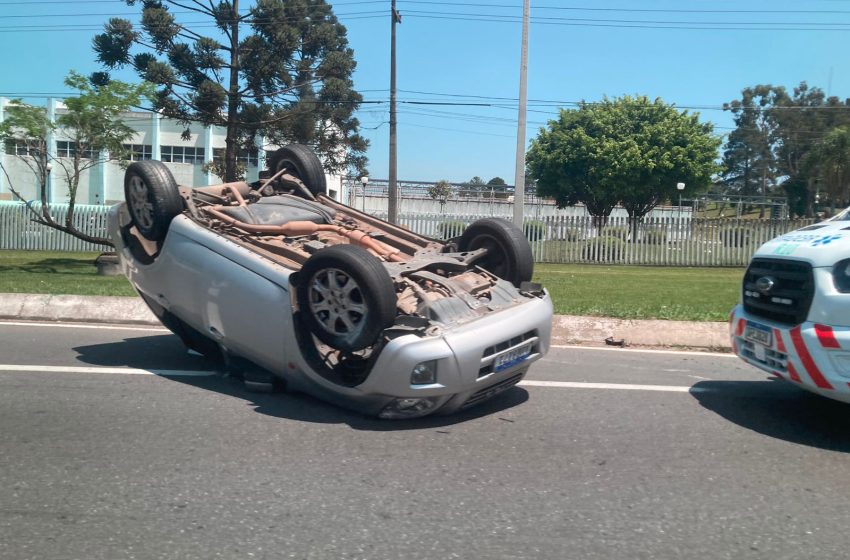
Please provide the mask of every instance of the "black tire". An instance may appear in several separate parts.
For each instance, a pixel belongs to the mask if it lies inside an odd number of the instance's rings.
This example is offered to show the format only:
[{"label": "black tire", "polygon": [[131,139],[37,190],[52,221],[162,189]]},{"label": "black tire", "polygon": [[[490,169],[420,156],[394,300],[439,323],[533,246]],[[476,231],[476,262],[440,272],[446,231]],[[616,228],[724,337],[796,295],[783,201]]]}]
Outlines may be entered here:
[{"label": "black tire", "polygon": [[162,162],[149,160],[135,162],[130,165],[125,172],[124,185],[125,197],[132,220],[140,234],[151,241],[160,242],[165,238],[171,220],[183,211],[183,201],[179,193],[177,184],[169,169]]},{"label": "black tire", "polygon": [[476,221],[467,228],[461,236],[457,248],[462,252],[486,248],[488,253],[474,263],[498,277],[508,281],[518,287],[523,282],[531,280],[534,266],[533,255],[529,244],[522,231],[511,222],[500,218],[485,218]]},{"label": "black tire", "polygon": [[273,175],[285,167],[294,173],[305,185],[314,196],[327,193],[326,179],[323,167],[320,161],[311,149],[306,146],[298,144],[292,144],[279,149],[271,155],[268,161],[268,167]]},{"label": "black tire", "polygon": [[336,245],[317,250],[305,263],[296,279],[296,296],[305,326],[321,341],[338,350],[349,352],[363,349],[375,343],[382,331],[393,324],[396,316],[397,299],[392,279],[380,261],[365,249],[352,245]]}]

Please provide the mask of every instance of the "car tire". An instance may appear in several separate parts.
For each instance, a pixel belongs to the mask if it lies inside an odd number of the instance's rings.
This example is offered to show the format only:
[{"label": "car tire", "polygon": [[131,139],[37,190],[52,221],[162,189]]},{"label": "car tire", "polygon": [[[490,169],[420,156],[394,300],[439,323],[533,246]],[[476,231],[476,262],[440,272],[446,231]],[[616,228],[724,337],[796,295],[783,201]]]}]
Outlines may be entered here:
[{"label": "car tire", "polygon": [[365,249],[352,245],[335,245],[318,250],[306,261],[296,279],[296,296],[305,326],[321,341],[337,350],[351,352],[363,349],[374,344],[383,330],[392,325],[396,317],[397,299],[393,282],[387,271],[379,260]]},{"label": "car tire", "polygon": [[277,150],[269,157],[268,166],[273,175],[285,167],[299,178],[314,196],[327,193],[327,185],[324,170],[320,161],[312,150],[306,146],[298,144],[291,144]]},{"label": "car tire", "polygon": [[523,282],[531,280],[534,266],[534,261],[531,248],[523,232],[510,221],[499,218],[485,218],[476,221],[467,228],[461,236],[457,248],[462,252],[475,250],[483,248],[487,249],[487,254],[477,260],[475,264],[498,277],[508,281],[518,287]]},{"label": "car tire", "polygon": [[125,172],[124,184],[125,198],[133,223],[141,235],[147,239],[158,243],[165,239],[171,220],[183,211],[183,201],[179,193],[177,184],[169,169],[161,161],[146,160],[132,163]]}]

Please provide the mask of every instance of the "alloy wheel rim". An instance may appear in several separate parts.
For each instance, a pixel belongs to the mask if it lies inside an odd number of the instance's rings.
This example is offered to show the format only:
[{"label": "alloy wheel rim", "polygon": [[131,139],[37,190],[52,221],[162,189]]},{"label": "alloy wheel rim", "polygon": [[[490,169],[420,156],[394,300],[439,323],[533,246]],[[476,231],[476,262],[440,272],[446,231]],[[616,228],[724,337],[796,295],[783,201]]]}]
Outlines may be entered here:
[{"label": "alloy wheel rim", "polygon": [[356,338],[361,331],[365,322],[367,311],[362,289],[350,275],[338,268],[328,268],[320,271],[311,279],[309,290],[309,306],[312,314],[322,328],[331,335],[345,338],[350,340]]},{"label": "alloy wheel rim", "polygon": [[129,184],[129,192],[132,212],[134,219],[139,227],[146,229],[150,229],[153,225],[153,205],[150,199],[150,192],[146,183],[138,176],[131,176]]}]

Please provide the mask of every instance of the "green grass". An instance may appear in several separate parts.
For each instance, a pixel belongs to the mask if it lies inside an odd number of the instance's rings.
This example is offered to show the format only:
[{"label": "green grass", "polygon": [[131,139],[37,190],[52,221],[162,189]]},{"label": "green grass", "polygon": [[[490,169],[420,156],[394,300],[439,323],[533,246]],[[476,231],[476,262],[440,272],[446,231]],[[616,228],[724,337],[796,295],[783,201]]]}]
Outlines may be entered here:
[{"label": "green grass", "polygon": [[136,294],[124,276],[113,277],[98,276],[94,264],[97,253],[35,252],[0,250],[0,293],[33,293],[132,296]]},{"label": "green grass", "polygon": [[[650,318],[705,321],[709,320],[724,321],[737,300],[743,269],[719,268],[687,268],[585,265],[537,264],[535,279],[548,288],[554,301],[556,313],[642,319]],[[136,295],[125,278],[97,276],[93,262],[98,253],[27,252],[2,250],[0,254],[0,292],[131,296]]]},{"label": "green grass", "polygon": [[661,319],[707,321],[725,321],[738,298],[744,268],[688,268],[586,265],[539,264],[535,268],[534,280],[541,283],[549,290],[558,314],[585,315],[640,319]]}]

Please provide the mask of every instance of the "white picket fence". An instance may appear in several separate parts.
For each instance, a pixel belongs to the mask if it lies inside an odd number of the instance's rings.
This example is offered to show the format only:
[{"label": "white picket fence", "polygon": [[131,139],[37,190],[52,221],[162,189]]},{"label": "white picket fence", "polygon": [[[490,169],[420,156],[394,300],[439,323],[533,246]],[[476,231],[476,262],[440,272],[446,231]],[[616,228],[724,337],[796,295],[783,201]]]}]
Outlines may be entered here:
[{"label": "white picket fence", "polygon": [[[611,217],[603,227],[597,227],[589,216],[547,216],[526,222],[525,230],[537,262],[564,263],[634,264],[666,266],[745,266],[753,253],[762,243],[783,233],[811,224],[813,220],[779,220],[765,221],[729,219],[693,219],[689,216],[647,218],[632,231],[625,217]],[[23,202],[0,202],[0,249],[67,251],[99,251],[103,248],[34,222]],[[486,215],[417,213],[400,215],[401,224],[419,234],[442,239],[459,236],[469,224]],[[75,210],[74,222],[80,230],[92,235],[106,236],[106,206],[78,205]],[[57,221],[64,221],[68,205],[54,204],[50,206]]]},{"label": "white picket fence", "polygon": [[[55,229],[45,226],[33,221],[34,216],[24,203],[3,201],[0,204],[0,249],[7,249],[41,251],[103,251],[105,246],[89,243]],[[107,236],[107,225],[106,220],[109,207],[100,205],[75,205],[73,222],[79,230],[90,235]],[[50,204],[51,214],[57,222],[64,224],[68,209],[68,204]],[[30,202],[33,209],[40,214],[41,202]]]},{"label": "white picket fence", "polygon": [[[590,216],[547,216],[525,222],[525,233],[530,241],[536,262],[622,264],[670,266],[745,266],[756,249],[765,242],[779,235],[811,224],[814,220],[785,220],[693,219],[689,216],[677,217],[647,217],[635,228],[630,228],[627,217],[611,217],[603,227],[597,227]],[[426,214],[401,214],[400,221],[403,225],[420,234],[443,239],[460,235],[470,223],[485,216]]]}]

